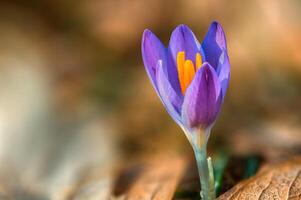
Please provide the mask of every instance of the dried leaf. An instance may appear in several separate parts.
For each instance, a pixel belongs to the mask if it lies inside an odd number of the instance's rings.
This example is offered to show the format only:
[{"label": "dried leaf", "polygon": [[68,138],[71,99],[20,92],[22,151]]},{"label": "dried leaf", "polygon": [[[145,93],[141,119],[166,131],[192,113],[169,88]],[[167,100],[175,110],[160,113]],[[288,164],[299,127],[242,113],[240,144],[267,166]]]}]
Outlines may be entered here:
[{"label": "dried leaf", "polygon": [[141,171],[137,175],[134,181],[131,185],[128,191],[123,195],[125,200],[142,200],[146,199],[159,200],[171,200],[173,196],[177,186],[185,171],[187,166],[187,160],[181,157],[165,157],[161,158],[157,158],[148,160],[149,161],[141,166]]},{"label": "dried leaf", "polygon": [[259,171],[256,175],[251,178],[241,182],[230,190],[219,197],[218,200],[270,200],[268,199],[277,200],[296,200],[301,199],[301,156],[288,161],[275,165],[266,166],[265,168]]}]

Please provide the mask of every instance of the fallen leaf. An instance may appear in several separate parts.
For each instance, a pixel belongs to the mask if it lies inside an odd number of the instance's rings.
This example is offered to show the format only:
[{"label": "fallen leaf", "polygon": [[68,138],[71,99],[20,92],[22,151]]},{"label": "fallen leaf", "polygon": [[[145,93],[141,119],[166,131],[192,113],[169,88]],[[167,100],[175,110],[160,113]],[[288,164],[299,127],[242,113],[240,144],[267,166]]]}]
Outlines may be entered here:
[{"label": "fallen leaf", "polygon": [[277,164],[273,165],[269,165],[265,167],[261,170],[254,176],[246,180],[239,183],[234,187],[219,197],[218,200],[282,200],[297,200],[301,199],[301,157],[297,157],[297,158]]},{"label": "fallen leaf", "polygon": [[120,195],[114,198],[129,200],[144,200],[148,199],[155,200],[171,200],[180,181],[186,169],[188,163],[186,159],[181,157],[176,156],[162,156],[164,157],[147,158],[145,163],[140,163],[139,168],[140,169],[136,168],[135,177],[133,181],[130,185],[127,191]]}]

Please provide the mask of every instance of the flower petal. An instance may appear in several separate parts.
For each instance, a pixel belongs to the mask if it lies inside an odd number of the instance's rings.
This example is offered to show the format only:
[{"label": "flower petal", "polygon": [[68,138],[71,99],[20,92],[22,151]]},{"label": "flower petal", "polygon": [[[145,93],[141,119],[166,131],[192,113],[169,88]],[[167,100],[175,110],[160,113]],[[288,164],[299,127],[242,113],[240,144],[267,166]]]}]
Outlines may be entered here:
[{"label": "flower petal", "polygon": [[214,69],[210,65],[207,61],[197,72],[192,82],[188,88],[187,88],[182,107],[182,117],[185,124],[187,126],[190,128],[200,127],[205,128],[209,127],[215,120],[219,112],[222,100],[221,90],[221,86],[217,75]]},{"label": "flower petal", "polygon": [[156,81],[157,64],[160,59],[163,63],[163,65],[166,65],[166,50],[165,48],[159,39],[149,30],[145,30],[143,34],[142,41],[142,54],[144,65],[146,69],[148,75],[151,80],[151,81],[154,86],[157,90]]},{"label": "flower petal", "polygon": [[168,79],[165,72],[161,61],[158,62],[157,71],[157,77],[156,75],[157,81],[156,83],[158,88],[160,98],[162,102],[171,116],[178,124],[182,124],[180,117],[181,108],[183,101],[183,96],[179,95],[178,94],[173,88]]},{"label": "flower petal", "polygon": [[191,60],[194,61],[196,56],[196,53],[198,53],[200,48],[200,45],[198,41],[193,33],[189,27],[185,25],[178,25],[172,33],[169,45],[170,54],[173,59],[174,63],[176,63],[176,59],[178,52],[183,51],[185,52],[186,58]]},{"label": "flower petal", "polygon": [[217,69],[220,57],[223,51],[227,52],[227,48],[225,35],[223,30],[221,26],[218,22],[214,21],[211,25],[201,45],[202,48],[205,56],[205,61],[209,62],[211,66],[215,69]]},{"label": "flower petal", "polygon": [[170,48],[168,48],[167,57],[167,66],[165,72],[171,85],[177,94],[182,96],[182,94],[179,80],[178,71],[176,65],[171,54]]},{"label": "flower petal", "polygon": [[230,67],[229,58],[226,52],[227,51],[223,51],[220,57],[218,66],[216,72],[217,70],[218,77],[221,84],[222,92],[222,96],[223,102],[228,87],[230,76]]},{"label": "flower petal", "polygon": [[167,59],[168,65],[167,70],[168,78],[175,91],[180,95],[182,95],[181,89],[178,77],[177,64],[176,60],[177,56],[177,55],[180,51],[184,51],[185,53],[186,59],[190,59],[190,60],[194,61],[196,56],[196,53],[198,53],[200,48],[200,45],[198,41],[193,33],[189,27],[185,25],[178,25],[172,33],[169,44],[168,48]]}]

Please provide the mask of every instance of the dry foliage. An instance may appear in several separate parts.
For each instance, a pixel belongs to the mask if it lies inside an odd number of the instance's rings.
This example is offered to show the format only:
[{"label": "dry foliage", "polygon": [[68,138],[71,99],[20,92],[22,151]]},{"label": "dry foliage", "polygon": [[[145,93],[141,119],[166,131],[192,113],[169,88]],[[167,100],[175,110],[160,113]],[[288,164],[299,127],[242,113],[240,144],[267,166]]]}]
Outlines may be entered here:
[{"label": "dry foliage", "polygon": [[258,173],[253,177],[238,184],[233,188],[218,198],[218,200],[282,200],[296,200],[301,199],[301,157],[300,157],[275,165],[270,165],[265,167]]},{"label": "dry foliage", "polygon": [[172,198],[179,183],[186,169],[188,161],[180,157],[172,157],[170,158],[164,157],[162,158],[151,159],[139,165],[139,167],[133,172],[136,176],[133,181],[129,186],[128,190],[122,195],[118,195],[117,199],[132,200],[141,200],[145,199],[160,200],[168,200]]}]

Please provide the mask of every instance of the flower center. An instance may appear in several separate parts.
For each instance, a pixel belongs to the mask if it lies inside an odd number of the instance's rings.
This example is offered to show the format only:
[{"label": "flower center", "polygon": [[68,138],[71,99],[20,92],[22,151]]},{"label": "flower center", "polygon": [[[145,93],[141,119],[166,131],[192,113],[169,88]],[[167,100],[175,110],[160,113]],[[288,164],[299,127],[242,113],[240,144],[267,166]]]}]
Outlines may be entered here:
[{"label": "flower center", "polygon": [[196,55],[195,62],[195,66],[194,64],[191,60],[187,59],[186,61],[185,57],[185,53],[186,52],[182,51],[177,54],[177,64],[178,76],[182,93],[184,95],[186,91],[187,88],[190,84],[193,79],[196,72],[202,65],[202,58],[199,52]]}]

